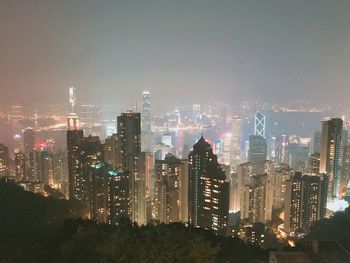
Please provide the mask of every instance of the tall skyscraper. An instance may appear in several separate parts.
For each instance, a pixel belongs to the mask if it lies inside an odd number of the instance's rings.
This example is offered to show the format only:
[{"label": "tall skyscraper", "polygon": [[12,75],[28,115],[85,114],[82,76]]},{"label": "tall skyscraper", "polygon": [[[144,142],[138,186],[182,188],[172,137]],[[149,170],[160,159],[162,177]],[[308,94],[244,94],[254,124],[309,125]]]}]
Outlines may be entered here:
[{"label": "tall skyscraper", "polygon": [[144,91],[143,94],[143,98],[142,103],[143,101],[142,108],[142,132],[145,133],[150,133],[151,131],[151,95],[149,91]]},{"label": "tall skyscraper", "polygon": [[328,189],[328,198],[335,198],[339,197],[340,191],[339,191],[341,167],[341,160],[342,156],[341,154],[343,122],[342,119],[336,118],[335,118],[322,122],[322,137],[321,142],[320,165],[320,174],[326,174],[329,180]]},{"label": "tall skyscraper", "polygon": [[18,151],[15,151],[14,161],[15,165],[15,173],[16,179],[17,181],[21,181],[25,179],[25,155],[23,152],[16,150]]},{"label": "tall skyscraper", "polygon": [[249,138],[249,146],[248,157],[248,161],[254,163],[262,162],[266,160],[267,148],[266,141],[263,136],[257,135],[251,135]]},{"label": "tall skyscraper", "polygon": [[226,180],[225,174],[218,163],[217,158],[213,153],[210,145],[201,137],[199,141],[194,146],[192,151],[189,156],[189,192],[188,196],[189,222],[194,226],[213,230],[225,234],[227,229],[228,221],[229,199],[229,184]]},{"label": "tall skyscraper", "polygon": [[151,126],[151,95],[149,91],[145,91],[143,92],[142,105],[142,119],[141,121],[142,143],[141,147],[143,152],[148,152],[152,151],[152,147],[153,137]]},{"label": "tall skyscraper", "polygon": [[[145,198],[141,196],[144,191],[141,189],[144,189],[142,181],[141,175],[139,169],[140,165],[139,160],[141,152],[141,124],[140,113],[136,113],[132,111],[128,111],[121,114],[117,119],[118,137],[117,136],[118,145],[121,155],[121,160],[122,168],[127,169],[130,173],[129,182],[130,188],[129,186],[131,205],[131,212],[130,217],[132,221],[143,224],[144,220],[144,216],[143,212],[139,208],[144,206]],[[142,201],[142,204],[138,203]]]},{"label": "tall skyscraper", "polygon": [[266,138],[266,118],[264,114],[259,111],[257,111],[255,116],[254,129],[254,135],[259,136],[263,136],[261,137]]}]

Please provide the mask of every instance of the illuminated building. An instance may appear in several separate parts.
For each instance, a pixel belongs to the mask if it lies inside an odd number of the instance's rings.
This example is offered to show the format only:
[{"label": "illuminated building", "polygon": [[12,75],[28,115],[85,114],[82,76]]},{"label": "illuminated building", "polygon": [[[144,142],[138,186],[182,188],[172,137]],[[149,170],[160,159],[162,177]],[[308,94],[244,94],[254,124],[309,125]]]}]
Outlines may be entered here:
[{"label": "illuminated building", "polygon": [[210,145],[201,137],[197,143],[193,146],[193,150],[189,155],[189,172],[188,176],[189,180],[188,207],[189,211],[189,222],[194,226],[213,230],[220,233],[225,234],[228,226],[229,194],[229,184],[226,180],[225,174],[221,169],[217,161],[217,157],[213,153]]},{"label": "illuminated building", "polygon": [[152,145],[153,143],[153,137],[151,125],[151,95],[149,91],[143,91],[142,104],[142,109],[141,130],[142,138],[141,143],[142,141],[141,147],[142,151],[152,151],[153,147]]},{"label": "illuminated building", "polygon": [[300,172],[296,172],[294,176],[289,180],[288,180],[286,184],[285,203],[284,225],[284,229],[289,235],[293,236],[300,232],[302,220],[301,216],[302,216],[303,203],[302,202],[302,175]]},{"label": "illuminated building", "polygon": [[117,140],[121,155],[121,162],[122,168],[127,169],[130,173],[129,181],[130,187],[129,187],[131,203],[131,212],[130,217],[132,221],[142,224],[144,221],[144,211],[139,210],[140,207],[145,207],[145,200],[144,196],[140,196],[144,188],[143,183],[139,182],[140,180],[139,162],[139,158],[141,151],[141,119],[140,113],[136,113],[132,111],[128,111],[117,117],[117,127],[118,133]]},{"label": "illuminated building", "polygon": [[250,223],[263,223],[265,224],[271,220],[272,216],[273,192],[273,186],[267,174],[263,174],[259,175],[255,175],[250,179],[250,183],[243,186],[241,193],[240,205],[241,217],[242,220],[246,220]]},{"label": "illuminated building", "polygon": [[187,204],[188,201],[185,197],[187,196],[188,186],[186,182],[188,179],[188,168],[186,164],[174,156],[175,155],[168,154],[164,160],[156,160],[155,165],[155,192],[154,205],[155,219],[165,223],[180,222],[180,221],[187,222],[187,214],[185,215]]},{"label": "illuminated building", "polygon": [[91,191],[91,185],[90,187],[91,178],[89,177],[88,168],[97,164],[103,162],[103,148],[98,137],[88,136],[90,137],[84,137],[79,145],[78,145],[75,158],[75,164],[73,178],[73,197],[78,200],[85,202],[87,204],[89,204]]},{"label": "illuminated building", "polygon": [[0,177],[5,177],[9,176],[9,166],[10,162],[9,151],[7,146],[3,144],[0,144]]},{"label": "illuminated building", "polygon": [[335,118],[322,122],[322,137],[321,142],[320,165],[320,174],[326,174],[329,180],[328,189],[328,198],[334,198],[339,197],[339,192],[341,165],[341,151],[342,151],[341,147],[342,137],[343,123],[342,119]]},{"label": "illuminated building", "polygon": [[273,186],[273,208],[275,209],[279,209],[283,207],[286,188],[286,181],[290,179],[291,175],[291,170],[289,166],[285,164],[279,164],[279,166],[275,168],[274,175],[272,176]]},{"label": "illuminated building", "polygon": [[254,163],[262,162],[266,160],[267,148],[265,138],[259,135],[251,135],[249,138],[249,143],[248,160],[249,162]]},{"label": "illuminated building", "polygon": [[108,179],[109,201],[108,207],[109,211],[109,217],[108,219],[109,223],[114,225],[117,224],[120,219],[125,218],[129,218],[130,212],[130,205],[129,182],[129,173],[127,170],[120,168],[116,169],[108,170]]},{"label": "illuminated building", "polygon": [[305,232],[309,232],[311,226],[319,220],[324,218],[326,213],[327,195],[327,178],[324,174],[322,177],[318,176],[303,176],[302,180],[303,184],[303,194],[302,198],[303,198],[302,202],[303,206],[302,217],[302,227]]},{"label": "illuminated building", "polygon": [[81,169],[79,161],[79,154],[80,156],[79,148],[83,142],[84,138],[83,131],[81,130],[67,130],[67,151],[68,169],[69,195],[69,199],[79,198],[78,197],[75,192],[76,182],[76,178],[80,176],[81,170],[80,172]]},{"label": "illuminated building", "polygon": [[254,135],[256,136],[260,136],[264,138],[265,140],[266,132],[265,130],[266,126],[266,118],[264,114],[259,111],[257,111],[255,116],[254,129]]},{"label": "illuminated building", "polygon": [[343,147],[343,151],[342,168],[342,176],[341,185],[340,189],[341,193],[346,193],[348,186],[348,185],[350,178],[350,146],[348,145],[347,145]]},{"label": "illuminated building", "polygon": [[284,230],[291,236],[297,236],[302,233],[307,233],[312,225],[317,221],[324,218],[326,212],[327,194],[327,178],[325,175],[321,176],[306,175],[302,176],[301,172],[296,172],[294,176],[289,180],[287,181],[286,188],[285,199]]},{"label": "illuminated building", "polygon": [[15,176],[17,181],[21,181],[24,180],[25,176],[25,154],[20,151],[15,151],[14,161],[15,165]]}]

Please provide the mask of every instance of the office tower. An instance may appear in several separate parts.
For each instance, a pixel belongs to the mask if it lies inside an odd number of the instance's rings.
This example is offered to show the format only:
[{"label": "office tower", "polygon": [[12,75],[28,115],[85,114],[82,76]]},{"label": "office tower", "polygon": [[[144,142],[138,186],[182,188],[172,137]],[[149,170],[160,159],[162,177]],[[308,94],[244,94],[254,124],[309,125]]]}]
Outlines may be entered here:
[{"label": "office tower", "polygon": [[328,198],[335,198],[339,197],[339,193],[341,160],[342,156],[341,157],[342,148],[341,150],[342,135],[343,123],[342,119],[335,118],[322,122],[322,138],[321,142],[320,165],[320,174],[326,174],[329,180],[328,187]]},{"label": "office tower", "polygon": [[70,113],[75,113],[76,101],[77,100],[76,93],[76,89],[74,87],[70,87],[69,90],[69,99],[70,109]]},{"label": "office tower", "polygon": [[232,139],[232,135],[229,131],[229,133],[225,133],[222,138],[221,149],[220,146],[217,148],[215,148],[215,151],[218,156],[221,156],[220,161],[221,159],[221,163],[223,163],[226,165],[230,165],[231,161],[231,154],[232,146],[231,148]]},{"label": "office tower", "polygon": [[[152,203],[154,195],[154,184],[155,180],[154,171],[154,160],[153,153],[149,152],[142,152],[140,155],[139,165],[139,169],[141,173],[142,183],[141,187],[144,188],[142,195],[142,198],[146,198],[145,199],[146,210],[144,215],[145,217],[145,222],[148,223],[152,218]],[[144,205],[143,201],[141,205]]]},{"label": "office tower", "polygon": [[310,152],[311,154],[316,153],[320,153],[321,151],[321,145],[322,133],[320,131],[316,131],[313,135],[311,143]]},{"label": "office tower", "polygon": [[15,165],[15,173],[16,179],[17,181],[21,181],[25,179],[25,155],[23,152],[16,150],[18,151],[15,151],[14,161]]},{"label": "office tower", "polygon": [[259,111],[257,111],[255,116],[254,129],[254,135],[256,136],[260,136],[264,138],[266,138],[266,130],[265,132],[266,124],[266,118],[264,114]]},{"label": "office tower", "polygon": [[114,225],[118,223],[120,219],[124,218],[128,218],[131,212],[129,188],[129,171],[122,168],[118,168],[112,170],[108,172],[108,180],[109,202],[108,206],[109,212],[109,216],[108,220],[110,224]]},{"label": "office tower", "polygon": [[9,176],[9,168],[10,162],[9,151],[7,146],[3,144],[0,144],[0,177],[4,177]]},{"label": "office tower", "polygon": [[189,155],[189,172],[188,176],[189,180],[188,206],[189,212],[189,222],[194,226],[213,230],[220,233],[225,234],[227,229],[228,223],[229,197],[229,186],[225,175],[217,161],[217,157],[213,153],[210,145],[201,137],[197,143],[193,146],[193,150]]},{"label": "office tower", "polygon": [[53,186],[54,184],[54,156],[52,152],[46,151],[40,151],[39,153],[38,151],[39,159],[40,179],[39,181],[43,182],[46,185]]},{"label": "office tower", "polygon": [[35,149],[35,133],[33,129],[29,127],[24,130],[23,137],[24,149],[25,153],[29,153],[34,151]]},{"label": "office tower", "polygon": [[138,204],[139,201],[144,199],[137,195],[143,191],[139,187],[143,188],[143,185],[138,182],[140,178],[139,171],[139,158],[141,151],[141,124],[140,113],[136,113],[132,111],[128,111],[120,115],[117,119],[118,137],[117,135],[118,146],[120,150],[121,154],[121,160],[122,168],[127,169],[130,173],[129,181],[130,185],[129,189],[130,193],[131,203],[131,212],[130,217],[133,222],[143,222],[143,216],[141,216],[142,211],[137,210],[140,206],[144,207],[144,204]]},{"label": "office tower", "polygon": [[186,206],[184,198],[187,194],[188,188],[188,184],[186,184],[186,178],[188,181],[188,177],[186,169],[186,164],[179,159],[175,155],[168,154],[164,160],[156,160],[155,165],[155,189],[154,208],[155,219],[165,223],[169,223],[182,221],[184,212],[183,206]]},{"label": "office tower", "polygon": [[242,122],[241,118],[237,116],[233,116],[230,123],[231,127],[231,135],[232,133],[231,142],[231,158],[230,163],[231,167],[235,167],[239,164],[241,163],[241,129],[242,131],[241,122]]},{"label": "office tower", "polygon": [[284,225],[284,229],[288,234],[292,236],[297,235],[301,227],[302,218],[301,218],[303,206],[302,199],[302,175],[300,172],[296,172],[292,178],[286,182],[285,203]]},{"label": "office tower", "polygon": [[265,138],[259,135],[251,135],[249,138],[249,146],[248,157],[248,161],[252,163],[256,163],[265,161],[266,159],[267,148]]},{"label": "office tower", "polygon": [[149,91],[145,91],[143,92],[142,107],[142,133],[151,133],[151,95]]},{"label": "office tower", "polygon": [[271,180],[267,174],[260,175],[256,175],[252,177],[249,184],[244,185],[241,194],[241,202],[240,206],[241,210],[241,219],[246,220],[250,223],[261,223],[265,224],[271,220],[272,216],[273,192],[273,186]]},{"label": "office tower", "polygon": [[142,137],[141,144],[142,142],[141,147],[142,151],[147,152],[149,152],[153,150],[153,137],[151,125],[151,95],[149,91],[145,91],[143,92],[142,105],[142,110],[141,131]]},{"label": "office tower", "polygon": [[319,176],[307,175],[302,176],[301,172],[296,172],[294,176],[289,181],[288,179],[286,186],[285,201],[284,230],[291,236],[298,236],[301,232],[307,233],[315,222],[325,217],[327,198],[327,186],[328,180],[326,175]]}]

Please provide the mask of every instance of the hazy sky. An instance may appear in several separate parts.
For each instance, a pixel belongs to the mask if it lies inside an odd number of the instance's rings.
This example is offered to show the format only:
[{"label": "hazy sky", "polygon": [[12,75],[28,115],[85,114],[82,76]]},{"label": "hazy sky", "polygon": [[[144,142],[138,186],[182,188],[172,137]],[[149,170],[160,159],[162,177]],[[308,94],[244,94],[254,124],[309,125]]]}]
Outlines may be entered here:
[{"label": "hazy sky", "polygon": [[0,103],[62,102],[66,99],[68,86],[73,85],[79,90],[78,94],[81,101],[125,105],[130,104],[138,99],[142,90],[148,89],[153,93],[154,103],[158,106],[180,102],[201,102],[215,99],[233,103],[247,99],[284,102],[305,97],[319,102],[339,100],[348,104],[350,88],[350,0],[231,0],[227,1],[211,0],[108,1],[98,0],[0,0]]}]

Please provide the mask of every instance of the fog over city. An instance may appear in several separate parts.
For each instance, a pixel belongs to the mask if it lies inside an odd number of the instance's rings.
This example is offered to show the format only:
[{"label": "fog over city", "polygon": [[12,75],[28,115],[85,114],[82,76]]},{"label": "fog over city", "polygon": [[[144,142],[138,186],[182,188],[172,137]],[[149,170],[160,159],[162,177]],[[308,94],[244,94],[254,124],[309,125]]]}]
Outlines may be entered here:
[{"label": "fog over city", "polygon": [[205,103],[214,100],[235,104],[244,100],[285,103],[292,100],[307,99],[317,103],[346,104],[348,100],[345,95],[349,88],[350,50],[349,44],[350,2],[345,0],[293,1],[244,1],[211,1],[207,0],[179,1],[94,1],[88,0],[66,1],[17,1],[1,0],[0,6],[0,88],[2,92],[0,104],[64,103],[67,88],[72,85],[78,88],[78,94],[82,102],[115,105],[124,108],[137,101],[142,90],[150,90],[153,95],[153,108],[158,111],[168,107],[170,103]]}]

